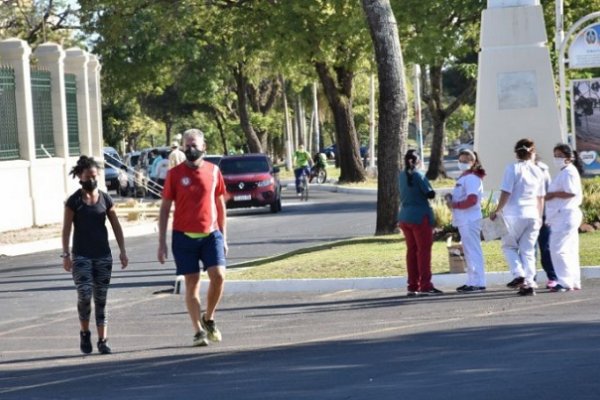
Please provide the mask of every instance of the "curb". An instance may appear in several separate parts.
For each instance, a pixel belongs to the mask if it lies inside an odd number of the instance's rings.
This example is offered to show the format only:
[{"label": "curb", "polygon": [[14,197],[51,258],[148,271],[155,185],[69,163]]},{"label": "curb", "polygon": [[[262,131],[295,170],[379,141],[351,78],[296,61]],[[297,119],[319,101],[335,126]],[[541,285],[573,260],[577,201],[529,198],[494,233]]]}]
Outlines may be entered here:
[{"label": "curb", "polygon": [[[290,292],[335,292],[353,290],[372,290],[395,289],[404,292],[406,288],[406,277],[375,277],[370,278],[322,279],[301,279],[279,280],[246,281],[234,280],[226,281],[226,293],[232,293]],[[465,273],[457,274],[439,274],[433,275],[432,280],[436,287],[453,293],[457,287],[465,283],[466,277]],[[502,287],[513,278],[510,272],[491,272],[486,274],[487,287],[498,286]],[[581,277],[587,279],[600,279],[600,266],[581,267]]]}]

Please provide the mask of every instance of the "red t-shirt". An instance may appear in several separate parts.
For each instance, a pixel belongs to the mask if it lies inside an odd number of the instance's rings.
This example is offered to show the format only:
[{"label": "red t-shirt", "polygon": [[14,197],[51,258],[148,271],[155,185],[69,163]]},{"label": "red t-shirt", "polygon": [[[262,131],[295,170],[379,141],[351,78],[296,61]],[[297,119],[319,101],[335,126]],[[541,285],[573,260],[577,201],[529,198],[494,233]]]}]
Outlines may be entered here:
[{"label": "red t-shirt", "polygon": [[212,163],[204,161],[199,168],[191,168],[186,163],[182,163],[168,171],[163,191],[163,198],[175,201],[175,207],[173,223],[173,229],[177,231],[199,233],[209,233],[218,229],[216,199],[225,193],[225,185],[219,168]]}]

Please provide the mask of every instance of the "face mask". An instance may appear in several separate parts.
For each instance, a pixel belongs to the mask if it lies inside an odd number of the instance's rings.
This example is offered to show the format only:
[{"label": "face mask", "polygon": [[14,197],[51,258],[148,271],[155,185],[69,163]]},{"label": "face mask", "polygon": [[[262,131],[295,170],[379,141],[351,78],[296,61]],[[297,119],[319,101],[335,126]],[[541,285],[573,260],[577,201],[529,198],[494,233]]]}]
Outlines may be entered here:
[{"label": "face mask", "polygon": [[98,182],[95,180],[88,180],[86,181],[80,181],[80,183],[84,191],[89,192],[93,192],[97,187]]},{"label": "face mask", "polygon": [[204,155],[204,152],[197,149],[193,147],[189,147],[184,151],[187,160],[191,162],[195,162],[196,161]]},{"label": "face mask", "polygon": [[468,163],[458,162],[458,166],[459,170],[464,171],[466,171],[470,169],[471,167],[471,163]]},{"label": "face mask", "polygon": [[561,168],[565,166],[565,158],[557,157],[554,158],[554,163],[556,167]]}]

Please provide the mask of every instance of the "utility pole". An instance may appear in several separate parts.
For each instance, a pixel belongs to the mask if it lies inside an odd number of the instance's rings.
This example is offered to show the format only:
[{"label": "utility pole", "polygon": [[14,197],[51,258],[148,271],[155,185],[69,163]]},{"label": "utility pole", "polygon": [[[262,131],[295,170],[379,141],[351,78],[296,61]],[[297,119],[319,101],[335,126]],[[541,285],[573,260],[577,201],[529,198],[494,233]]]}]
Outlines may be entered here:
[{"label": "utility pole", "polygon": [[420,82],[420,78],[421,72],[419,64],[414,64],[414,97],[415,119],[416,137],[418,145],[420,159],[424,161],[423,139],[422,130],[421,107]]}]

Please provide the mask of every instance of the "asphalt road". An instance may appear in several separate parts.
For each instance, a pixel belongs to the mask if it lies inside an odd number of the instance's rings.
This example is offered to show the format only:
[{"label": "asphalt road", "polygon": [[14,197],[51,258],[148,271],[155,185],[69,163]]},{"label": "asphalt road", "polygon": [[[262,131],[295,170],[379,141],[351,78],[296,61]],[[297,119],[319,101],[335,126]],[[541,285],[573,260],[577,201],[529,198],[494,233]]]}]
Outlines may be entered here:
[{"label": "asphalt road", "polygon": [[[225,340],[205,348],[191,348],[192,334],[182,296],[163,292],[173,281],[172,265],[158,266],[154,260],[156,236],[130,240],[130,255],[136,262],[126,271],[115,270],[109,296],[110,343],[115,354],[82,356],[79,352],[76,295],[70,276],[62,271],[54,252],[0,259],[0,399],[162,399],[166,398],[263,399],[512,399],[599,399],[600,383],[596,377],[600,366],[600,280],[586,280],[582,291],[554,294],[541,290],[536,297],[521,298],[502,286],[491,287],[487,293],[471,295],[447,294],[439,297],[409,299],[394,290],[345,291],[328,293],[227,293],[216,316]],[[230,223],[232,254],[238,260],[276,253],[285,248],[300,247],[342,237],[374,232],[374,196],[317,194],[308,205],[287,198],[283,213],[275,216],[265,211],[235,211]],[[312,214],[322,229],[312,229]]]}]

